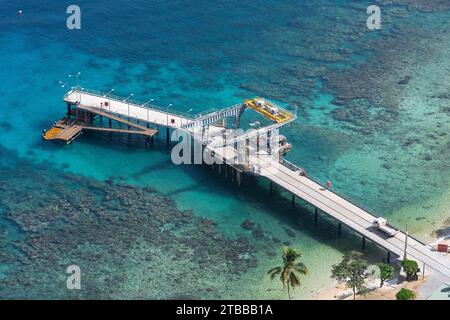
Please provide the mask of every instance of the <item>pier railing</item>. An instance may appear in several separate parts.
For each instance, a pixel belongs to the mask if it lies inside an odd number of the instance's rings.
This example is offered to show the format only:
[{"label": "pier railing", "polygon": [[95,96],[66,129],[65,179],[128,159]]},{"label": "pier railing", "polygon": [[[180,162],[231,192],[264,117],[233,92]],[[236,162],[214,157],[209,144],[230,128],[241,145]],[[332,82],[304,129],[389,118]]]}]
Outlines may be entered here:
[{"label": "pier railing", "polygon": [[[214,112],[218,109],[210,109],[203,111],[201,111],[195,114],[190,114],[186,112],[174,109],[170,109],[158,106],[153,104],[145,103],[141,101],[130,99],[129,98],[126,102],[140,108],[152,110],[160,112],[165,114],[178,116],[183,117],[189,120],[194,121],[198,118],[210,113]],[[123,102],[125,98],[110,93],[94,90],[83,88],[74,88],[74,89],[65,94],[63,98],[67,98],[71,94],[75,92],[85,93],[110,100],[113,100],[119,102]]]},{"label": "pier railing", "polygon": [[[347,201],[360,209],[370,214],[375,217],[378,217],[372,210],[360,204],[354,200],[349,195],[344,193],[345,192],[340,192],[338,193],[325,187],[322,183],[318,181],[318,179],[307,174],[308,178],[327,190],[332,193]],[[291,170],[296,171],[297,171],[301,170],[305,172],[307,171],[303,168],[294,164],[291,162],[283,158],[281,161],[281,163]],[[418,239],[410,235],[407,235],[411,238],[426,246],[427,246],[425,243]],[[402,231],[401,230],[392,225],[388,223],[387,222],[387,226],[395,230],[400,231]]]}]

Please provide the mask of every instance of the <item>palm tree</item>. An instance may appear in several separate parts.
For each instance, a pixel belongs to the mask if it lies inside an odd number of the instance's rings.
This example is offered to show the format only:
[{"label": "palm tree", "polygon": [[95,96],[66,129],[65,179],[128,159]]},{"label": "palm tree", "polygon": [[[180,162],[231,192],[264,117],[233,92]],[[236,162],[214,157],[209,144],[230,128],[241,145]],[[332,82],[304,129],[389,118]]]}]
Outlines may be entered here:
[{"label": "palm tree", "polygon": [[269,270],[267,274],[269,275],[271,280],[280,273],[280,279],[283,283],[283,287],[287,289],[289,300],[291,300],[290,289],[291,288],[299,287],[301,284],[300,275],[308,275],[308,269],[304,263],[295,261],[301,257],[301,253],[297,250],[293,248],[289,247],[284,247],[282,251],[283,266],[278,266]]}]

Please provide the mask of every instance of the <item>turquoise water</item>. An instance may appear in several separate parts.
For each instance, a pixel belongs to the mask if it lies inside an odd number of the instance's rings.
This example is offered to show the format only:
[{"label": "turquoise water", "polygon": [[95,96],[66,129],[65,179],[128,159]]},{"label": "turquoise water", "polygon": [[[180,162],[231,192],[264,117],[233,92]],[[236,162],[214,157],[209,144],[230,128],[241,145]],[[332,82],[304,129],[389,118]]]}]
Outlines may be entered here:
[{"label": "turquoise water", "polygon": [[[308,169],[308,173],[323,181],[330,179],[336,189],[384,216],[401,228],[407,226],[417,236],[430,242],[432,231],[443,226],[450,213],[448,209],[450,189],[448,83],[450,71],[448,7],[442,4],[399,4],[383,6],[383,30],[368,33],[365,27],[367,1],[273,1],[179,2],[133,0],[125,4],[118,1],[79,2],[82,12],[82,31],[69,31],[65,27],[67,1],[9,1],[0,12],[1,135],[0,150],[2,154],[0,212],[1,236],[0,297],[97,298],[287,298],[279,283],[269,281],[264,272],[280,262],[279,251],[285,241],[301,250],[311,273],[296,292],[295,298],[310,298],[320,289],[334,284],[329,277],[330,268],[346,250],[359,248],[361,240],[346,229],[341,237],[337,236],[336,223],[322,216],[316,226],[308,206],[299,202],[295,211],[290,208],[289,196],[281,191],[271,198],[266,182],[250,180],[240,188],[202,166],[173,166],[162,133],[151,152],[145,150],[143,140],[114,137],[111,143],[105,135],[87,134],[68,147],[41,142],[41,132],[64,114],[63,94],[77,83],[66,75],[80,71],[82,87],[107,91],[113,87],[120,96],[134,93],[136,99],[146,101],[152,97],[161,107],[172,103],[174,109],[200,111],[233,104],[257,94],[277,101],[290,108],[298,104],[299,120],[282,132],[294,146],[288,159]],[[65,289],[65,267],[77,262],[82,270],[84,290],[75,293]],[[247,219],[260,226],[262,234],[242,229],[241,223]],[[385,254],[368,245],[367,258],[378,262]],[[407,76],[412,78],[405,84],[397,84]],[[193,218],[183,218],[184,212],[192,212]],[[112,201],[119,194],[121,202]],[[25,15],[16,14],[20,7]]]}]

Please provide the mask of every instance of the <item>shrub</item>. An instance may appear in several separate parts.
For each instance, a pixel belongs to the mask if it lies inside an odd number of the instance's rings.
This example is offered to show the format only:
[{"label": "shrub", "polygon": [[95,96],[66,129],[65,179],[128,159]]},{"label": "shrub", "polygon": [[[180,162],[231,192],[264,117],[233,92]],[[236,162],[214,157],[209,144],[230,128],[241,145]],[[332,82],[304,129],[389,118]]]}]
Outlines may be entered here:
[{"label": "shrub", "polygon": [[396,299],[399,300],[414,300],[415,296],[415,292],[411,290],[403,288],[396,294]]},{"label": "shrub", "polygon": [[383,263],[378,264],[378,266],[380,269],[380,288],[382,287],[385,281],[391,278],[394,272],[394,267],[391,265]]},{"label": "shrub", "polygon": [[407,276],[407,278],[406,278],[408,281],[417,280],[417,276],[416,275],[420,270],[416,261],[406,259],[401,262],[403,269]]}]

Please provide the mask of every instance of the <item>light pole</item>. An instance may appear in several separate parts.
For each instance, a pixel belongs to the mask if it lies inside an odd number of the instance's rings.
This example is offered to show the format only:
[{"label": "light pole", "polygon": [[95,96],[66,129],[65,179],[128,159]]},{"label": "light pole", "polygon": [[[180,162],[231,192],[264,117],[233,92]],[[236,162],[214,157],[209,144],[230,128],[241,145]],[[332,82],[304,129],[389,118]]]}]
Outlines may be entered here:
[{"label": "light pole", "polygon": [[[108,101],[109,111],[111,111],[111,98],[109,97]],[[104,97],[106,97],[114,91],[115,91],[115,89],[111,89],[109,92],[104,95]]]},{"label": "light pole", "polygon": [[407,248],[408,238],[409,234],[407,224],[406,226],[405,239],[404,252],[403,259],[406,260],[407,256]]},{"label": "light pole", "polygon": [[[193,108],[188,109],[185,113],[186,113],[186,117],[187,123],[189,121],[188,116],[189,112],[193,111]],[[180,118],[181,120],[181,127],[183,125],[182,120],[182,118]]]},{"label": "light pole", "polygon": [[[144,107],[148,104],[154,101],[154,99],[150,99],[150,100],[143,104],[142,107]],[[149,110],[150,109],[146,108],[147,116],[147,122],[149,122]]]},{"label": "light pole", "polygon": [[143,104],[142,107],[144,107],[150,103],[154,101],[154,99],[150,99],[150,100]]},{"label": "light pole", "polygon": [[82,95],[81,94],[81,90],[84,90],[84,88],[81,88],[79,92],[79,99],[78,104],[81,104],[81,99]]},{"label": "light pole", "polygon": [[[133,95],[134,97],[134,93],[130,94],[129,96],[122,101],[125,102],[131,98]],[[127,103],[128,107],[128,118],[130,115],[130,108],[129,103]]]},{"label": "light pole", "polygon": [[[69,78],[76,77],[77,81],[77,91],[80,87],[79,86],[79,77],[81,74],[81,72],[79,72],[75,74],[69,74],[68,76]],[[79,91],[79,99],[81,103],[81,91]]]},{"label": "light pole", "polygon": [[116,89],[111,89],[110,91],[106,93],[103,97],[106,97]]},{"label": "light pole", "polygon": [[77,88],[79,88],[79,77],[81,74],[81,72],[76,73],[78,74],[69,74],[68,77],[70,78],[72,77],[76,77],[77,81]]}]

